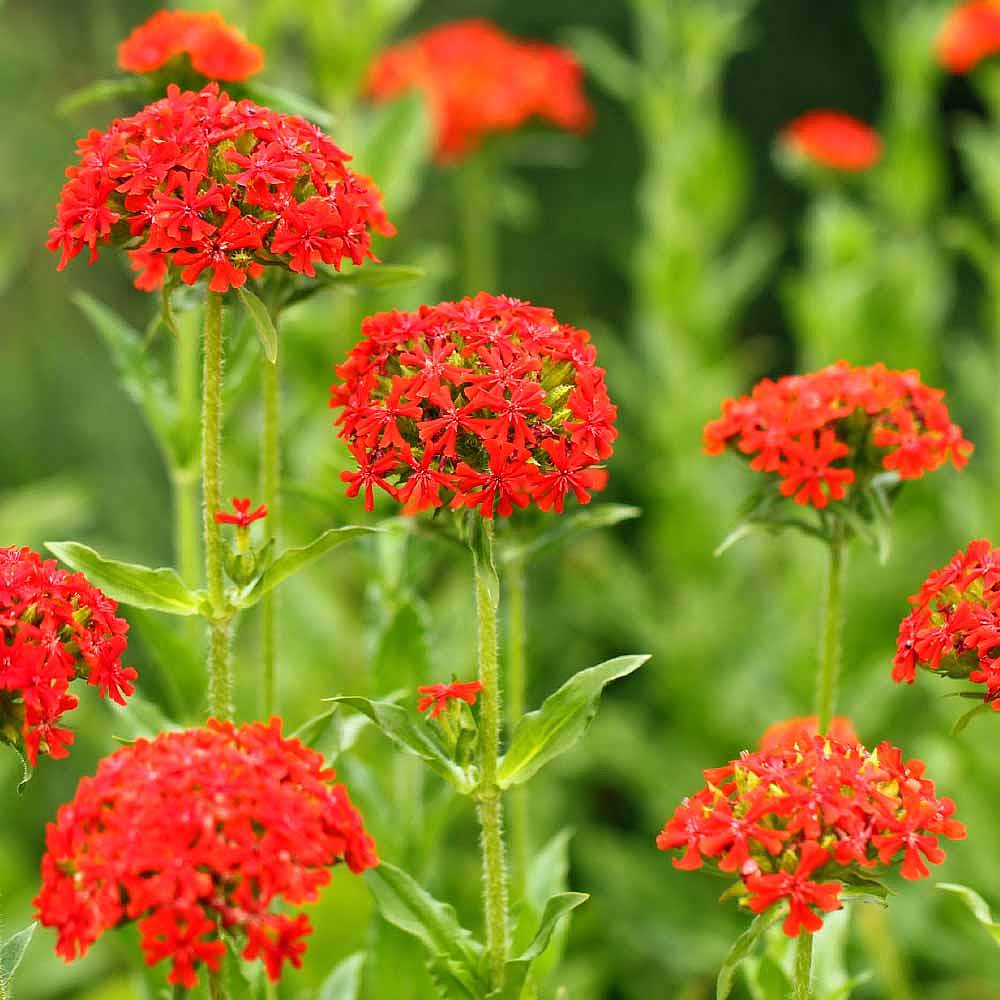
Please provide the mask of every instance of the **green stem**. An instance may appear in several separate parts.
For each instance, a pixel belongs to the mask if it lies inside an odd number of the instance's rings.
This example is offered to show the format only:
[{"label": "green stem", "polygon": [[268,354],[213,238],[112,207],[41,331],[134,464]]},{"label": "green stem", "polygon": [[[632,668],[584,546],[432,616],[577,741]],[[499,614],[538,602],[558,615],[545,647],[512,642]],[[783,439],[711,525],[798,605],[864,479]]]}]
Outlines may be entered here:
[{"label": "green stem", "polygon": [[816,709],[820,733],[826,733],[835,710],[838,691],[844,615],[843,601],[847,564],[847,546],[843,522],[835,517],[829,542],[829,555],[828,578],[825,599],[825,616],[821,644],[819,673],[817,681]]},{"label": "green stem", "polygon": [[206,573],[207,588],[212,617],[209,622],[209,698],[211,714],[220,719],[232,719],[232,679],[229,658],[230,616],[226,603],[221,526],[215,521],[222,504],[222,399],[223,365],[222,299],[219,294],[206,291],[204,326],[202,405],[202,475]]},{"label": "green stem", "polygon": [[796,943],[792,1000],[812,1000],[813,995],[811,987],[812,969],[813,935],[801,930]]},{"label": "green stem", "polygon": [[229,993],[225,981],[223,972],[213,972],[209,971],[208,977],[210,1000],[229,1000]]},{"label": "green stem", "polygon": [[[199,492],[197,452],[186,457],[186,465],[171,470],[174,491],[176,556],[179,573],[186,584],[193,587],[200,585]],[[175,346],[175,388],[178,408],[185,429],[193,435],[198,425],[199,385],[199,344],[195,331],[185,324],[178,334]]]},{"label": "green stem", "polygon": [[[506,715],[510,732],[525,712],[526,675],[527,671],[526,642],[526,577],[523,559],[517,557],[508,564],[505,571],[507,602],[506,682],[507,686]],[[524,786],[510,791],[511,839],[512,866],[517,896],[523,896],[529,855],[529,836],[527,790]]]},{"label": "green stem", "polygon": [[860,938],[876,970],[876,974],[882,981],[887,1000],[913,1000],[906,961],[890,928],[886,911],[875,906],[858,906],[855,911],[862,927]]},{"label": "green stem", "polygon": [[498,583],[494,567],[492,522],[483,519],[484,544],[480,553],[474,553],[478,626],[480,697],[479,727],[481,783],[478,793],[478,814],[482,832],[483,876],[485,903],[486,944],[491,991],[502,988],[507,954],[507,920],[508,892],[504,845],[501,791],[497,782],[500,739],[501,700],[497,626],[498,614]]},{"label": "green stem", "polygon": [[[268,506],[270,533],[278,542],[280,526],[281,451],[280,444],[280,352],[273,364],[264,359],[263,392],[264,400],[262,488],[264,503]],[[261,705],[263,718],[268,719],[276,709],[277,699],[276,661],[277,657],[277,594],[273,592],[262,601],[261,613],[262,670],[261,683]]]},{"label": "green stem", "polygon": [[498,292],[495,287],[498,264],[496,213],[497,185],[488,152],[481,150],[468,157],[456,168],[458,189],[457,203],[460,216],[460,235],[462,254],[462,294],[473,295],[481,291]]}]

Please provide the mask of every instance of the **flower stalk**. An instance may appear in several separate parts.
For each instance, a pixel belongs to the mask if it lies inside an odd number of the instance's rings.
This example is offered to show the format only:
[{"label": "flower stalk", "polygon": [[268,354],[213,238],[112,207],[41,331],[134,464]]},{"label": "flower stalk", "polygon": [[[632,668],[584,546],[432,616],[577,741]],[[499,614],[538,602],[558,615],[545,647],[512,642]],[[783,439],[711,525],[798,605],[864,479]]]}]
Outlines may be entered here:
[{"label": "flower stalk", "polygon": [[812,971],[813,935],[804,931],[797,938],[795,953],[793,990],[792,1000],[812,1000],[813,996],[811,987]]},{"label": "flower stalk", "polygon": [[847,561],[847,542],[843,518],[834,516],[828,546],[828,575],[825,599],[825,613],[821,643],[819,673],[817,679],[816,706],[819,732],[826,733],[835,710],[838,692],[842,653],[842,638],[844,622],[843,595],[846,581]]},{"label": "flower stalk", "polygon": [[[280,349],[273,362],[264,361],[263,382],[264,409],[263,414],[263,448],[262,493],[271,521],[271,534],[277,540],[280,526],[281,455],[280,446]],[[269,718],[276,709],[277,699],[277,595],[274,591],[263,599],[261,609],[261,653],[262,657],[261,702],[262,717]]]},{"label": "flower stalk", "polygon": [[[523,558],[517,557],[504,566],[507,602],[506,659],[506,696],[508,724],[510,731],[525,712],[525,700],[527,667],[526,646],[526,576]],[[526,788],[520,787],[512,790],[509,796],[511,824],[510,831],[512,866],[517,894],[523,897],[529,853],[528,805],[526,799]]]}]

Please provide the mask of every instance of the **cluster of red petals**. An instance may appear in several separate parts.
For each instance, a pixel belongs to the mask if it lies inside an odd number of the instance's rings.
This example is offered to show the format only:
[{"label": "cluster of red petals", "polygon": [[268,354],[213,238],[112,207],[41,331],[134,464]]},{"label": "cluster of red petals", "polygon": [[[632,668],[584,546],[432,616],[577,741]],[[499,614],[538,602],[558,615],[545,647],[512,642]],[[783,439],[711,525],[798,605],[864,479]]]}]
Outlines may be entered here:
[{"label": "cluster of red petals", "polygon": [[171,961],[170,983],[193,989],[201,964],[216,971],[226,948],[221,932],[236,936],[246,960],[262,959],[269,978],[276,982],[286,961],[299,968],[310,926],[307,916],[275,910],[279,900],[291,907],[314,900],[331,878],[330,867],[344,861],[355,874],[377,864],[374,846],[344,788],[325,767],[322,756],[296,740],[283,738],[279,719],[268,724],[254,723],[239,727],[211,720],[205,728],[164,734],[151,741],[140,740],[102,760],[94,777],[83,778],[71,803],[62,806],[47,830],[41,889],[35,901],[39,921],[58,932],[57,953],[68,961],[84,953],[104,931],[136,920],[147,965]]},{"label": "cluster of red petals", "polygon": [[720,454],[729,446],[751,458],[751,468],[779,475],[781,494],[821,509],[844,498],[859,472],[870,473],[882,469],[896,471],[902,480],[919,478],[950,460],[961,470],[974,447],[962,436],[961,428],[952,422],[941,391],[924,385],[916,371],[893,371],[881,364],[853,367],[844,360],[815,373],[759,382],[749,395],[723,402],[722,417],[707,424],[703,443],[708,454]]},{"label": "cluster of red petals", "polygon": [[608,473],[598,464],[612,455],[617,409],[610,401],[588,332],[560,324],[551,310],[514,299],[481,293],[475,297],[421,308],[417,313],[388,312],[367,318],[362,325],[364,336],[337,371],[343,382],[332,388],[331,407],[342,409],[337,421],[359,468],[342,474],[352,498],[364,490],[366,509],[372,510],[376,485],[404,505],[405,514],[443,506],[478,508],[484,517],[505,516],[534,502],[541,510],[561,512],[568,495],[588,504],[591,491],[605,487]]},{"label": "cluster of red petals", "polygon": [[[759,750],[770,751],[781,748],[793,747],[800,742],[808,742],[819,733],[818,717],[814,715],[806,717],[795,717],[772,724],[766,729],[759,742]],[[827,734],[835,740],[852,745],[857,744],[860,740],[851,722],[847,717],[838,716],[831,719]]]},{"label": "cluster of red petals", "polygon": [[251,524],[268,516],[268,509],[266,505],[262,504],[255,509],[251,511],[251,500],[247,498],[232,498],[231,502],[235,513],[221,512],[215,513],[215,521],[220,524],[234,525],[242,529],[248,528]]},{"label": "cluster of red petals", "polygon": [[936,44],[939,63],[952,73],[961,74],[969,72],[981,61],[1000,52],[1000,4],[993,0],[974,0],[957,5],[948,15],[938,35]]},{"label": "cluster of red petals", "polygon": [[281,114],[247,101],[233,101],[213,83],[198,92],[168,88],[167,96],[134,115],[114,121],[106,132],[93,131],[78,143],[79,165],[68,168],[48,249],[61,252],[60,270],[86,246],[94,262],[100,244],[127,245],[138,288],[149,290],[161,287],[171,266],[178,269],[182,281],[193,285],[207,269],[212,291],[224,292],[262,274],[265,265],[279,265],[312,277],[318,260],[338,268],[346,257],[358,265],[371,256],[371,230],[392,235],[376,187],[346,166],[349,158],[319,128],[300,117]]},{"label": "cluster of red petals", "polygon": [[430,709],[430,718],[436,718],[449,707],[450,702],[454,700],[460,700],[470,705],[474,705],[482,688],[482,683],[476,680],[471,682],[454,682],[447,684],[438,684],[419,686],[418,693],[422,696],[418,702],[418,711],[425,712]]},{"label": "cluster of red petals", "polygon": [[536,115],[566,130],[581,131],[590,125],[594,115],[582,89],[582,68],[572,53],[561,47],[512,37],[487,20],[471,19],[444,24],[384,51],[370,70],[368,93],[379,101],[419,88],[426,95],[436,126],[438,160],[443,161],[458,159],[477,148],[488,134],[515,130]]},{"label": "cluster of red petals", "polygon": [[123,705],[134,690],[135,669],[123,666],[120,659],[127,646],[128,622],[116,616],[117,603],[89,584],[83,574],[70,574],[27,548],[0,548],[0,739],[22,743],[33,766],[41,752],[55,758],[67,757],[74,733],[59,726],[62,716],[76,707],[79,699],[68,690],[78,676],[99,689],[100,695]]},{"label": "cluster of red petals", "polygon": [[795,119],[784,128],[781,134],[781,141],[788,148],[812,162],[831,169],[848,172],[860,172],[873,167],[882,156],[882,141],[877,132],[865,123],[847,114],[831,110],[815,110],[807,113]]},{"label": "cluster of red petals", "polygon": [[248,42],[241,32],[229,25],[215,12],[193,12],[177,10],[160,10],[135,29],[120,45],[118,51],[118,65],[126,71],[144,74],[158,70],[176,57],[187,56],[193,69],[208,80],[243,81],[260,71],[265,60],[261,48]]},{"label": "cluster of red petals", "polygon": [[914,609],[900,624],[892,677],[898,682],[913,683],[918,666],[971,680],[985,687],[984,700],[1000,712],[1000,551],[986,539],[972,541],[966,550],[957,552],[946,566],[930,574],[917,593],[908,599]]},{"label": "cluster of red petals", "polygon": [[790,937],[822,927],[821,913],[841,908],[840,892],[845,883],[898,865],[903,878],[916,879],[930,875],[925,862],[940,863],[946,858],[937,838],[963,839],[964,826],[952,818],[954,804],[949,798],[936,798],[933,782],[924,777],[924,764],[916,759],[904,763],[900,750],[884,742],[872,753],[858,743],[805,734],[796,743],[745,754],[726,766],[705,772],[706,788],[683,801],[656,840],[660,850],[683,850],[673,863],[678,869],[693,870],[710,860],[721,872],[742,878],[745,903],[756,914],[786,900],[790,909],[783,928]]}]

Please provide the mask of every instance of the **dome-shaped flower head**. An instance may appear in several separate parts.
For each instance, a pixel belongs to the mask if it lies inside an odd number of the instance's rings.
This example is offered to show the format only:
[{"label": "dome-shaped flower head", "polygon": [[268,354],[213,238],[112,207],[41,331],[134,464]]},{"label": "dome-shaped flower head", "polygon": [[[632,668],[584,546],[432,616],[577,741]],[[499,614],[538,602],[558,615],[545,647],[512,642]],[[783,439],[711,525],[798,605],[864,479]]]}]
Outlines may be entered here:
[{"label": "dome-shaped flower head", "polygon": [[350,171],[347,156],[321,130],[301,117],[281,114],[247,101],[233,101],[213,83],[196,93],[170,86],[167,96],[130,117],[117,119],[106,132],[93,131],[78,143],[80,163],[68,169],[48,247],[62,252],[60,270],[86,246],[94,262],[100,244],[113,243],[127,248],[139,289],[158,289],[172,268],[186,284],[194,284],[204,272],[209,273],[211,291],[224,292],[262,274],[265,267],[278,266],[312,277],[319,260],[338,269],[345,258],[357,265],[372,257],[371,231],[393,234],[371,181]]},{"label": "dome-shaped flower head", "polygon": [[248,42],[241,32],[229,25],[215,12],[194,12],[179,10],[160,10],[133,31],[118,47],[118,65],[126,71],[142,74],[152,73],[172,63],[186,77],[189,69],[206,81],[245,81],[263,68],[264,56],[261,48]]},{"label": "dome-shaped flower head", "polygon": [[751,468],[780,477],[780,492],[801,504],[823,509],[832,501],[843,501],[856,486],[862,486],[880,471],[894,472],[903,480],[919,478],[950,460],[956,468],[963,468],[973,447],[962,435],[961,428],[951,422],[942,391],[924,385],[915,371],[893,371],[880,364],[856,368],[843,361],[814,373],[759,381],[750,395],[724,401],[720,418],[709,423],[704,430],[705,453],[717,455],[729,448],[750,459]]},{"label": "dome-shaped flower head", "polygon": [[789,907],[783,930],[793,938],[804,930],[814,934],[822,925],[822,914],[841,908],[842,886],[861,879],[871,879],[896,868],[906,880],[929,876],[927,862],[938,864],[946,858],[938,838],[962,839],[965,828],[953,818],[954,802],[936,796],[934,784],[924,776],[925,765],[918,760],[904,761],[900,751],[885,741],[871,753],[858,743],[804,733],[794,742],[743,755],[726,766],[705,772],[706,787],[683,801],[656,839],[660,850],[683,852],[672,861],[678,869],[694,870],[706,863],[737,880],[733,893],[756,914],[784,901]]},{"label": "dome-shaped flower head", "polygon": [[386,100],[415,89],[425,94],[436,128],[438,161],[460,159],[477,148],[490,133],[514,131],[536,116],[568,131],[584,131],[592,121],[593,113],[582,87],[582,68],[570,51],[557,46],[512,37],[487,20],[469,19],[445,24],[385,50],[371,68],[367,93],[376,100]]},{"label": "dome-shaped flower head", "polygon": [[456,302],[423,307],[416,313],[385,312],[364,320],[363,337],[336,372],[343,381],[332,389],[331,407],[342,410],[337,421],[357,463],[357,471],[342,473],[351,498],[363,490],[367,510],[373,509],[375,486],[397,499],[409,514],[442,506],[478,508],[483,517],[506,516],[533,503],[542,510],[561,512],[568,496],[587,504],[591,491],[604,488],[608,476],[601,463],[612,454],[617,408],[611,404],[588,332],[559,324],[552,311],[510,298],[482,294]]},{"label": "dome-shaped flower head", "polygon": [[374,846],[343,785],[336,784],[321,755],[293,739],[282,738],[280,720],[240,726],[210,720],[205,728],[163,734],[151,741],[139,740],[101,761],[94,776],[82,779],[74,798],[48,826],[40,892],[35,901],[39,921],[58,932],[57,953],[67,961],[84,954],[103,932],[136,921],[147,965],[169,960],[168,982],[192,989],[197,983],[201,965],[217,971],[226,947],[223,931],[238,943],[245,960],[262,960],[269,978],[276,982],[286,961],[298,968],[311,927],[307,916],[289,909],[315,900],[337,864],[344,863],[356,874],[377,864]]},{"label": "dome-shaped flower head", "polygon": [[877,132],[864,122],[842,112],[831,110],[815,110],[798,117],[784,127],[779,137],[782,147],[807,161],[833,170],[847,172],[861,172],[874,166],[881,158],[882,142]]},{"label": "dome-shaped flower head", "polygon": [[1000,4],[993,0],[974,0],[958,5],[950,12],[942,26],[936,41],[937,54],[940,64],[949,71],[956,74],[963,74],[972,70],[983,60],[1000,52]]},{"label": "dome-shaped flower head", "polygon": [[917,593],[908,599],[913,609],[900,623],[892,678],[898,682],[914,683],[917,667],[923,667],[945,676],[967,679],[982,686],[983,700],[996,711],[1000,711],[1000,551],[986,539],[972,541],[965,550],[957,552],[947,565],[931,573]]},{"label": "dome-shaped flower head", "polygon": [[66,757],[74,734],[60,725],[63,715],[76,707],[79,699],[68,689],[78,677],[97,688],[101,696],[123,705],[134,690],[135,670],[122,665],[121,658],[127,646],[128,622],[116,616],[117,603],[89,584],[83,574],[67,572],[27,548],[0,548],[0,739],[24,748],[27,758],[34,766],[40,753],[56,758]]}]

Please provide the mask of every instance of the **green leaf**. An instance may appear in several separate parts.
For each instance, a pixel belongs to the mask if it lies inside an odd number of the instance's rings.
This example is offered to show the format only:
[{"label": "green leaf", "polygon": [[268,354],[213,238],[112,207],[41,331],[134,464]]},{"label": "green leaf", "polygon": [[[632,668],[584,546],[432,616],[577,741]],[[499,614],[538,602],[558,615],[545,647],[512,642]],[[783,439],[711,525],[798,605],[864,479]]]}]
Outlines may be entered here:
[{"label": "green leaf", "polygon": [[139,738],[152,739],[164,732],[174,731],[184,728],[169,717],[158,705],[136,693],[129,698],[127,706],[120,706],[110,702],[110,708],[118,720],[113,737],[121,742],[132,742]]},{"label": "green leaf", "polygon": [[988,904],[977,892],[961,884],[949,883],[938,883],[937,888],[941,890],[958,896],[965,904],[976,919],[990,935],[996,943],[1000,945],[1000,923],[995,921]]},{"label": "green leaf", "polygon": [[726,957],[718,975],[716,987],[716,1000],[726,1000],[732,990],[736,971],[742,961],[749,957],[762,935],[786,915],[787,903],[782,903],[757,916],[746,931],[737,938]]},{"label": "green leaf", "polygon": [[432,671],[425,610],[411,601],[406,601],[395,608],[391,618],[381,632],[372,662],[372,671],[377,690],[388,691],[400,688],[412,688],[424,678],[430,676]]},{"label": "green leaf", "polygon": [[507,751],[500,762],[498,780],[500,787],[505,788],[528,780],[546,763],[570,749],[581,737],[596,714],[601,694],[608,683],[633,673],[649,659],[649,655],[632,655],[619,657],[578,673],[547,699],[539,709],[526,715],[517,723]]},{"label": "green leaf", "polygon": [[108,560],[99,555],[95,550],[77,542],[45,542],[46,547],[58,558],[73,569],[84,573],[91,584],[103,590],[107,595],[124,604],[144,609],[185,616],[199,614],[204,600],[204,593],[189,590],[175,571],[170,568],[155,569],[140,565]]},{"label": "green leaf", "polygon": [[634,98],[642,79],[640,68],[629,56],[597,30],[580,27],[566,32],[568,42],[575,51],[585,66],[605,90],[619,100],[627,102]]},{"label": "green leaf", "polygon": [[0,944],[0,982],[4,987],[8,987],[31,941],[37,927],[37,923],[32,923]]},{"label": "green leaf", "polygon": [[244,287],[240,287],[237,292],[253,323],[258,337],[267,360],[272,364],[276,363],[278,350],[278,335],[272,318],[265,304],[256,294]]},{"label": "green leaf", "polygon": [[742,964],[747,986],[754,1000],[787,1000],[791,987],[788,977],[776,960],[766,953],[758,959],[748,958]]},{"label": "green leaf", "polygon": [[305,546],[290,548],[281,553],[271,565],[245,593],[235,601],[236,606],[242,608],[252,607],[284,581],[337,547],[363,534],[379,531],[381,529],[365,526],[347,526],[329,529]]},{"label": "green leaf", "polygon": [[432,959],[432,964],[451,976],[475,997],[482,997],[485,992],[478,973],[483,950],[469,931],[459,924],[454,909],[448,904],[438,901],[400,868],[383,861],[364,875],[373,894],[377,906],[384,919],[422,942]]},{"label": "green leaf", "polygon": [[61,99],[56,106],[57,113],[64,116],[82,108],[119,97],[145,95],[148,90],[148,84],[145,78],[137,76],[127,78],[99,80],[75,91]]},{"label": "green leaf", "polygon": [[328,268],[317,268],[317,275],[331,286],[348,288],[387,289],[410,283],[424,277],[425,273],[422,268],[406,265],[367,264],[361,266],[346,268],[338,272]]},{"label": "green leaf", "polygon": [[475,768],[463,769],[451,759],[437,726],[412,711],[390,702],[370,700],[362,697],[340,696],[328,700],[338,705],[343,705],[365,715],[399,748],[425,761],[434,771],[447,780],[458,790],[464,794],[470,794],[476,786]]},{"label": "green leaf", "polygon": [[16,789],[18,796],[22,796],[27,785],[31,780],[34,775],[34,771],[21,751],[19,745],[12,740],[0,735],[0,743],[6,745],[15,753],[22,767],[22,777],[18,784]]},{"label": "green leaf", "polygon": [[540,533],[534,538],[522,544],[504,545],[499,552],[500,561],[505,564],[518,559],[530,559],[549,549],[573,540],[586,532],[614,526],[624,521],[640,517],[642,512],[638,507],[616,504],[592,504],[568,514],[562,515],[554,528]]},{"label": "green leaf", "polygon": [[333,115],[326,109],[304,96],[286,88],[255,82],[246,86],[247,95],[253,100],[276,110],[306,118],[328,131],[335,126],[336,121]]},{"label": "green leaf", "polygon": [[991,703],[985,702],[981,702],[961,715],[952,726],[950,730],[950,736],[956,736],[963,732],[971,722],[977,715],[986,713],[992,711]]},{"label": "green leaf", "polygon": [[361,993],[362,975],[366,957],[365,953],[359,952],[346,958],[335,967],[320,988],[317,1000],[359,1000]]}]

